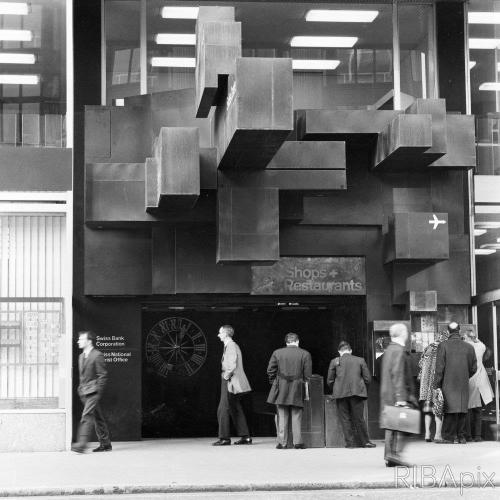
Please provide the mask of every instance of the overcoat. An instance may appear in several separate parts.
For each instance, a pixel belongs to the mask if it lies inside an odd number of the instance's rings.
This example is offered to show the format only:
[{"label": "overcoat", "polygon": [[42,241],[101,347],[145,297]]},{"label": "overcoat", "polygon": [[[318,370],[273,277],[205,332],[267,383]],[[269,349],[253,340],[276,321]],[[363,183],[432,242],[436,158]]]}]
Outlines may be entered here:
[{"label": "overcoat", "polygon": [[412,375],[412,371],[410,355],[402,345],[394,342],[390,342],[385,351],[382,357],[381,382],[380,391],[380,408],[382,412],[385,404],[393,406],[397,401],[416,402],[414,383]]},{"label": "overcoat", "polygon": [[251,391],[251,387],[244,371],[241,351],[238,345],[231,338],[224,348],[224,352],[221,363],[222,365],[222,377],[226,380],[228,380],[228,392],[235,394],[245,393]]},{"label": "overcoat", "polygon": [[452,333],[448,339],[440,343],[438,347],[436,361],[435,382],[435,386],[442,389],[444,400],[444,413],[467,413],[469,400],[469,379],[476,371],[477,367],[476,356],[473,347],[468,343],[462,340],[458,333]]},{"label": "overcoat", "polygon": [[368,368],[364,359],[350,354],[346,353],[332,360],[329,367],[327,378],[327,385],[331,388],[333,384],[332,396],[336,399],[355,396],[363,398],[367,398],[367,390],[366,386],[371,382],[371,377]]},{"label": "overcoat", "polygon": [[311,377],[312,371],[312,363],[311,356],[309,352],[294,345],[288,345],[285,347],[274,351],[270,359],[267,371],[269,380],[272,385],[267,401],[269,403],[279,405],[304,407],[304,384]]},{"label": "overcoat", "polygon": [[493,400],[493,392],[482,360],[487,347],[479,340],[470,344],[474,349],[476,355],[477,365],[477,371],[469,380],[469,399],[468,408],[474,408],[481,407],[482,405],[481,398],[485,405],[489,403]]}]

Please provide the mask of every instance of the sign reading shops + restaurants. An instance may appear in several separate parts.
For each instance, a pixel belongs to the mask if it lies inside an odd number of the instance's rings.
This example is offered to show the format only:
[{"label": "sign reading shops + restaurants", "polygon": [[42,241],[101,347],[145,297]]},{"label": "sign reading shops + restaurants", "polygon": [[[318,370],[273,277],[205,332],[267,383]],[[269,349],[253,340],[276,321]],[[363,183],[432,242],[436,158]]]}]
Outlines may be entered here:
[{"label": "sign reading shops + restaurants", "polygon": [[325,257],[303,258],[284,257],[271,266],[252,266],[252,295],[366,295],[365,259],[361,257]]}]

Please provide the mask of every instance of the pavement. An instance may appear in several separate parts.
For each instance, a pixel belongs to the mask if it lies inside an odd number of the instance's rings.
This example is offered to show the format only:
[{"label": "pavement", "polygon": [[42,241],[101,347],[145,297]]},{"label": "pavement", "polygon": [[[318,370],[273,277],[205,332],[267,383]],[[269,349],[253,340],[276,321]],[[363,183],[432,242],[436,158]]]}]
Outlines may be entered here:
[{"label": "pavement", "polygon": [[425,487],[478,488],[486,489],[500,487],[500,442],[469,443],[465,445],[426,443],[422,441],[410,441],[406,451],[406,459],[416,465],[411,468],[386,468],[383,459],[383,441],[375,441],[378,447],[371,449],[322,448],[299,450],[276,450],[274,438],[254,438],[254,444],[249,446],[211,447],[213,439],[193,438],[113,443],[113,452],[77,454],[72,452],[0,453],[0,497],[132,494],[284,491],[415,488]]}]

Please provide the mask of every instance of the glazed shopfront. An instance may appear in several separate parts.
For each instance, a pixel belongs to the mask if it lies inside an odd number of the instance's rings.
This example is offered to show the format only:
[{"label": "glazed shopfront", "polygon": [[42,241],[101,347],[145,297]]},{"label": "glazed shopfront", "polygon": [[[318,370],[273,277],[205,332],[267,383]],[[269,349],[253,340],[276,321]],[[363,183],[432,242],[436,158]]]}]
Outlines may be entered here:
[{"label": "glazed shopfront", "polygon": [[[324,377],[340,339],[348,340],[357,354],[365,357],[375,374],[377,353],[392,321],[410,320],[416,356],[432,339],[441,321],[471,322],[471,263],[469,217],[469,171],[475,164],[474,123],[457,96],[462,86],[446,87],[458,65],[443,66],[440,81],[436,71],[439,52],[450,50],[448,33],[453,32],[457,47],[463,39],[463,3],[340,4],[329,2],[183,2],[181,11],[174,2],[104,1],[102,10],[86,1],[75,14],[104,25],[102,39],[82,30],[76,33],[75,50],[86,54],[85,67],[77,65],[76,123],[75,164],[75,257],[74,330],[94,328],[109,365],[110,380],[104,404],[115,440],[146,437],[215,436],[221,352],[217,331],[222,324],[233,324],[253,390],[245,403],[254,435],[273,435],[273,409],[264,403],[268,388],[266,365],[273,350],[282,345],[285,332],[294,331],[301,335],[301,345],[313,354],[313,372]],[[348,11],[371,12],[371,20],[334,22],[314,19],[321,10]],[[372,436],[377,436],[377,379],[370,388],[368,415]]]}]

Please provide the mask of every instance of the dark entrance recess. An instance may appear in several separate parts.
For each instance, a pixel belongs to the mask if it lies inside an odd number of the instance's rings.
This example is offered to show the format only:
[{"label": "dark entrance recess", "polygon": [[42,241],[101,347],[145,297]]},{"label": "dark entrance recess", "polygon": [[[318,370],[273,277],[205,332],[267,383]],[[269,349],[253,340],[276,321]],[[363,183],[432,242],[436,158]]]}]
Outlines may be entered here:
[{"label": "dark entrance recess", "polygon": [[[254,390],[244,398],[244,406],[253,436],[270,436],[275,434],[273,414],[274,407],[265,403],[269,389],[266,370],[272,350],[284,346],[284,335],[292,330],[300,335],[301,345],[311,353],[313,360],[313,372],[326,377],[330,360],[336,355],[336,347],[341,339],[349,340],[356,354],[367,356],[368,344],[366,338],[365,297],[330,297],[313,301],[276,299],[269,304],[261,304],[201,306],[155,305],[143,307],[142,404],[142,434],[143,438],[160,437],[188,437],[217,436],[216,412],[220,393],[220,362],[223,347],[217,336],[219,326],[230,323],[235,329],[235,340],[242,349],[245,371]],[[168,330],[172,340],[179,339],[179,328],[183,328],[182,343],[188,349],[177,357],[176,368],[168,367],[156,358],[156,362],[152,358],[157,350],[169,364],[175,364],[175,354],[169,346],[173,341],[161,335],[162,328]],[[186,365],[181,363],[195,351],[200,355]],[[203,333],[204,339],[200,336],[197,326]],[[206,341],[206,358],[203,346]]]}]

